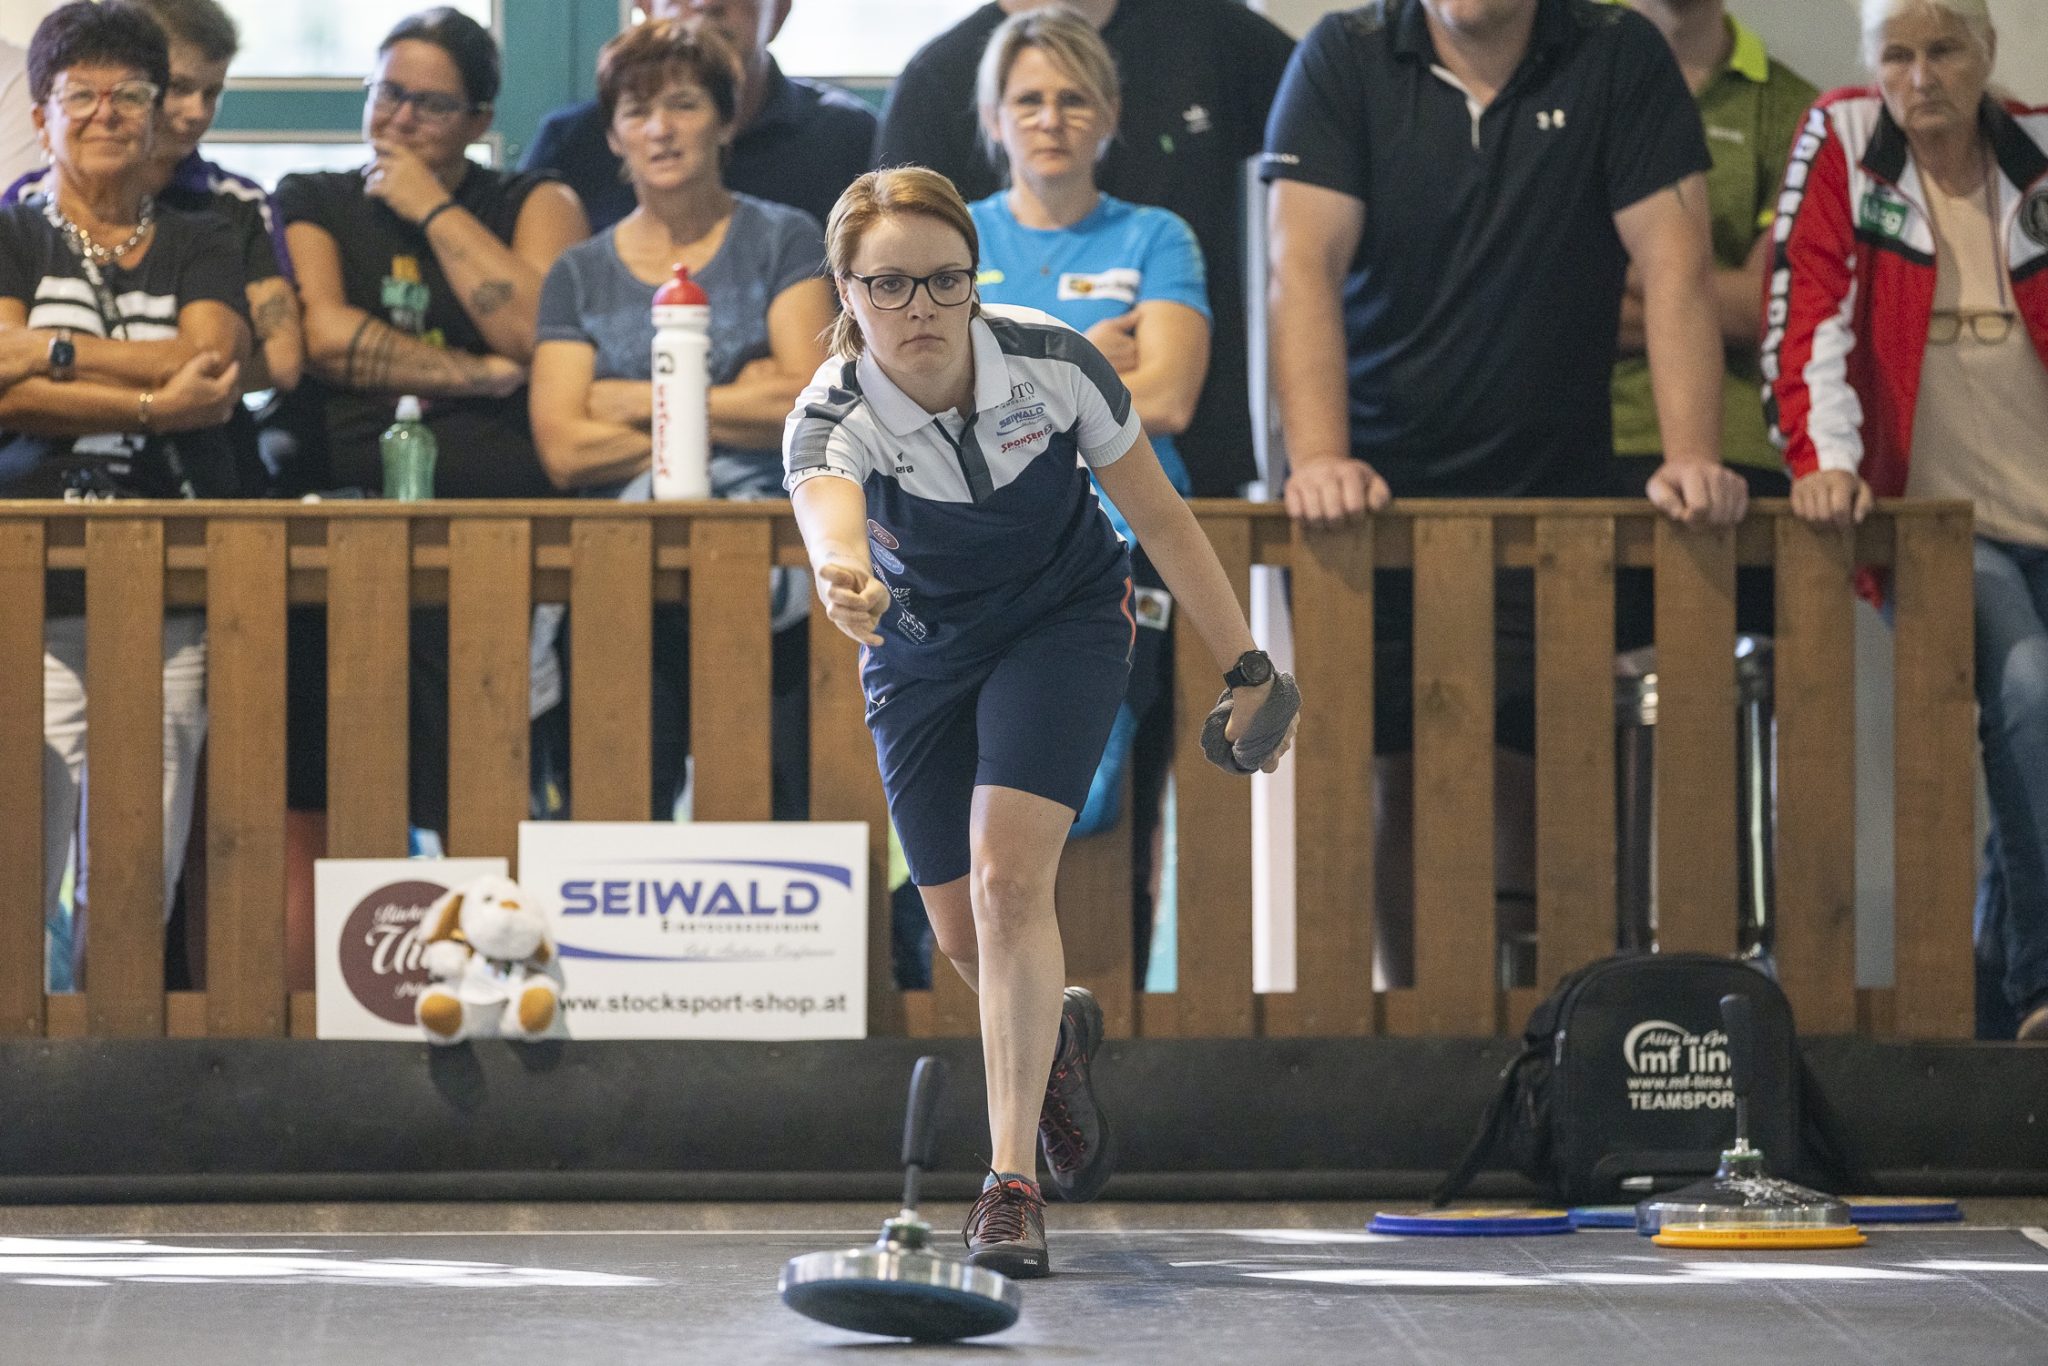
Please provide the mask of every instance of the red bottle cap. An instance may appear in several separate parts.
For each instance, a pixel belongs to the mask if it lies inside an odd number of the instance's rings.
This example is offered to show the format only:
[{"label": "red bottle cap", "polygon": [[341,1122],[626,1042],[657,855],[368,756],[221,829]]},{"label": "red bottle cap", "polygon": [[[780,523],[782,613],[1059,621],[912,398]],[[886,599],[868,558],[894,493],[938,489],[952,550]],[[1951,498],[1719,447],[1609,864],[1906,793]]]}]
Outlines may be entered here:
[{"label": "red bottle cap", "polygon": [[708,294],[691,279],[687,266],[679,264],[675,268],[674,278],[662,285],[657,291],[653,301],[654,307],[677,306],[709,306]]}]

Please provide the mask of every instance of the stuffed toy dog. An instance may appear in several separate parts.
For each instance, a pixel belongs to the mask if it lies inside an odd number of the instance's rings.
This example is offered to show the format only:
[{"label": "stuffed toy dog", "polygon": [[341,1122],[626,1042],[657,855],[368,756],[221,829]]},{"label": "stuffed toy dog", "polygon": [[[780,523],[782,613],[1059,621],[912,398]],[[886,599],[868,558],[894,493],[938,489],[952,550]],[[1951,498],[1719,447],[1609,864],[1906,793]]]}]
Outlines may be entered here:
[{"label": "stuffed toy dog", "polygon": [[430,909],[423,923],[423,962],[433,980],[418,999],[415,1016],[430,1042],[441,1046],[470,1038],[499,1036],[530,1041],[547,1035],[560,1017],[561,972],[549,929],[549,917],[537,900],[505,877],[487,876],[444,894]]}]

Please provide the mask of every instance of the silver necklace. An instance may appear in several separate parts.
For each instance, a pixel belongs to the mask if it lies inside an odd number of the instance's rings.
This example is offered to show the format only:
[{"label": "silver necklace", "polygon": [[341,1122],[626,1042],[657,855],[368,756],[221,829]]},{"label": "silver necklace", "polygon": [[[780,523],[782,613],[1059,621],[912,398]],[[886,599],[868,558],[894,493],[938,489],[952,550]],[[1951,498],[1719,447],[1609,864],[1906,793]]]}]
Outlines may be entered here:
[{"label": "silver necklace", "polygon": [[145,194],[140,203],[137,223],[131,234],[117,246],[107,247],[96,241],[59,208],[55,193],[46,199],[45,210],[47,219],[62,232],[87,265],[94,268],[118,262],[140,244],[153,226],[155,209],[153,197]]}]

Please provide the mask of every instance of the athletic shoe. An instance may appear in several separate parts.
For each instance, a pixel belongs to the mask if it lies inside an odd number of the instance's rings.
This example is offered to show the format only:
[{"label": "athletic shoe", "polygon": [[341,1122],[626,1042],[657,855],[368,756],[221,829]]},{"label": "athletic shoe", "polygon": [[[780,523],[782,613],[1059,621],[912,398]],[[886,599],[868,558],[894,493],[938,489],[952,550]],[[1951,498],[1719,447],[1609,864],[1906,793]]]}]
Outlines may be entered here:
[{"label": "athletic shoe", "polygon": [[1113,1134],[1092,1090],[1089,1067],[1104,1035],[1103,1011],[1089,989],[1069,986],[1064,993],[1060,1040],[1044,1098],[1039,1126],[1041,1147],[1048,1169],[1048,1184],[1066,1202],[1084,1202],[1096,1198],[1113,1172],[1115,1154]]},{"label": "athletic shoe", "polygon": [[2025,1016],[2016,1033],[2017,1042],[2035,1042],[2048,1041],[2048,1003],[2041,1003]]},{"label": "athletic shoe", "polygon": [[1050,1268],[1043,1222],[1044,1200],[1037,1186],[1027,1179],[1013,1174],[1000,1176],[982,1192],[969,1213],[963,1234],[969,1253],[967,1260],[973,1265],[988,1268],[1014,1278],[1033,1278],[1047,1276]]}]

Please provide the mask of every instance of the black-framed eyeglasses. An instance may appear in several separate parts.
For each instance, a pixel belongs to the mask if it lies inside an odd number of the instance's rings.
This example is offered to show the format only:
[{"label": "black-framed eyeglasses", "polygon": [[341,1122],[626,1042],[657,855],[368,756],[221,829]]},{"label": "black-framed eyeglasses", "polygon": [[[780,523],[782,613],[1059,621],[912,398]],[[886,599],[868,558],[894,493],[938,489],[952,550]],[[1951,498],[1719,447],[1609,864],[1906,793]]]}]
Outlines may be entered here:
[{"label": "black-framed eyeglasses", "polygon": [[918,287],[923,285],[934,306],[953,307],[966,303],[973,290],[974,274],[971,270],[946,269],[923,276],[896,274],[861,275],[848,272],[846,277],[864,284],[871,305],[878,310],[891,311],[901,310],[910,304]]},{"label": "black-framed eyeglasses", "polygon": [[2002,345],[2011,334],[2016,321],[2014,313],[1999,311],[1968,312],[1936,311],[1930,318],[1929,340],[1931,344],[1945,346],[1957,343],[1966,329],[1980,345]]},{"label": "black-framed eyeglasses", "polygon": [[148,115],[157,103],[162,92],[157,84],[144,80],[122,81],[103,91],[87,85],[72,85],[68,80],[64,87],[51,93],[49,100],[73,122],[82,122],[94,116],[104,103],[123,116]]},{"label": "black-framed eyeglasses", "polygon": [[372,103],[380,112],[392,113],[409,104],[422,121],[445,122],[463,114],[477,112],[486,107],[447,93],[431,91],[413,91],[393,81],[370,79],[365,81],[365,88]]}]

